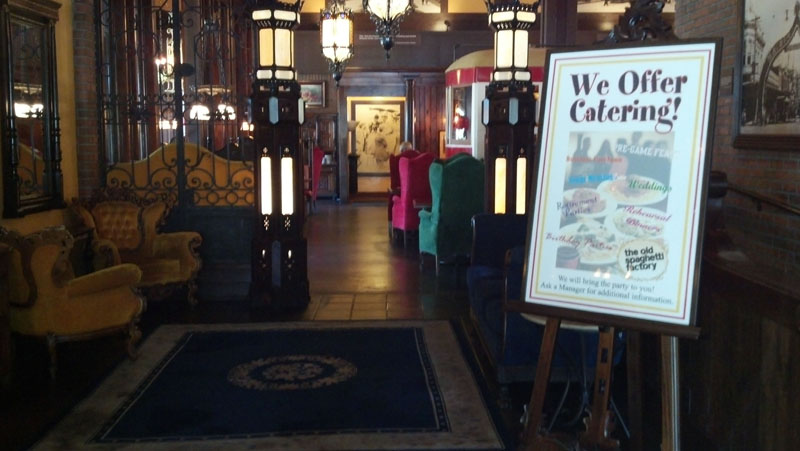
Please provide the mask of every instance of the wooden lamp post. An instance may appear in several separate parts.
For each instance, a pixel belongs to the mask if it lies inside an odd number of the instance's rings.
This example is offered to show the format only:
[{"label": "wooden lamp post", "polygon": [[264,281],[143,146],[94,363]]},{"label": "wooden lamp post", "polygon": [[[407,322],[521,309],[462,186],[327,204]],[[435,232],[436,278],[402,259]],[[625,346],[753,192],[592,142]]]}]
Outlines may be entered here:
[{"label": "wooden lamp post", "polygon": [[519,0],[505,1],[500,0],[494,1],[488,0],[489,25],[494,29],[494,47],[495,55],[492,79],[486,89],[486,96],[482,105],[482,120],[487,129],[485,159],[486,163],[485,192],[486,211],[497,214],[525,214],[530,192],[527,179],[532,176],[536,101],[528,63],[528,34],[536,19],[537,2],[533,4],[522,4]]},{"label": "wooden lamp post", "polygon": [[310,300],[307,273],[307,244],[303,230],[305,217],[303,193],[303,161],[300,146],[300,127],[304,121],[304,106],[294,67],[294,28],[299,24],[302,1],[290,4],[274,0],[257,0],[252,10],[252,18],[256,25],[257,36],[256,71],[250,103],[249,117],[253,120],[253,134],[256,153],[254,164],[256,201],[258,219],[253,239],[251,298],[256,303],[264,302],[275,312],[304,309]]}]

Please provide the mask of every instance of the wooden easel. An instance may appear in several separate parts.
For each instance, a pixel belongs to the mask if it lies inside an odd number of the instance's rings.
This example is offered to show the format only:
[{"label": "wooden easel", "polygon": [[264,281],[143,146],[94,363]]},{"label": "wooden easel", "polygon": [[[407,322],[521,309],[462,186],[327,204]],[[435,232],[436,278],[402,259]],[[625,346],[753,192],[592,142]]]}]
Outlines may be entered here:
[{"label": "wooden easel", "polygon": [[[598,351],[591,412],[585,420],[586,430],[580,436],[580,446],[590,449],[611,450],[619,448],[619,442],[609,437],[613,427],[612,413],[608,410],[611,388],[611,376],[613,361],[613,346],[615,330],[613,327],[601,327],[599,331]],[[557,450],[561,449],[550,439],[541,433],[541,427],[545,397],[549,383],[556,338],[561,322],[561,318],[549,317],[546,322],[529,409],[529,417],[523,436],[521,450]]]},{"label": "wooden easel", "polygon": [[[579,436],[580,449],[603,450],[619,450],[619,441],[611,437],[615,424],[609,405],[611,397],[611,379],[613,364],[615,327],[604,326],[599,328],[599,334],[592,403],[590,413],[584,420],[586,428]],[[529,417],[523,433],[520,450],[529,451],[555,451],[564,448],[542,432],[543,408],[550,377],[557,334],[562,320],[559,316],[549,316],[545,325],[534,384],[528,409]],[[662,402],[662,428],[661,451],[680,451],[678,355],[678,336],[660,333],[661,349]],[[630,351],[635,355],[628,361],[636,366],[635,372],[640,372],[638,365],[640,356],[637,331],[631,331],[637,336]],[[681,335],[696,338],[699,334],[699,329],[691,327],[685,329]],[[642,445],[640,437],[632,437],[632,450],[640,449]],[[631,407],[634,412],[641,413],[641,404],[638,400]],[[629,394],[636,391],[629,388]],[[633,427],[635,432],[641,427]],[[636,374],[636,378],[640,380],[640,375]]]}]

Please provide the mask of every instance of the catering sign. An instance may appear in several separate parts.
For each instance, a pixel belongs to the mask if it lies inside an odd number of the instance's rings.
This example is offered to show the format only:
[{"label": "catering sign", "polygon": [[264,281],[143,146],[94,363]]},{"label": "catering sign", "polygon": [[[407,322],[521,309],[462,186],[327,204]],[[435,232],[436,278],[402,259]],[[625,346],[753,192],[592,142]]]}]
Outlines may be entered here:
[{"label": "catering sign", "polygon": [[524,299],[528,303],[555,308],[687,326],[693,324],[705,199],[716,92],[719,45],[717,41],[683,41],[671,44],[549,52],[540,126],[540,163],[530,231]]}]

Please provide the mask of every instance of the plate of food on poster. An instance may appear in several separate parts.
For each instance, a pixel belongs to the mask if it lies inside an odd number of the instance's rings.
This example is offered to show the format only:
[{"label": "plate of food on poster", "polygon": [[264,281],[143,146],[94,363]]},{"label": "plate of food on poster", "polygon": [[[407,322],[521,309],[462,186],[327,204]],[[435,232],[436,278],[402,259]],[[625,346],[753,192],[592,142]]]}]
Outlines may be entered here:
[{"label": "plate of food on poster", "polygon": [[671,190],[671,187],[655,179],[639,175],[630,174],[602,182],[597,189],[599,192],[607,194],[619,204],[639,206],[655,204],[665,199]]},{"label": "plate of food on poster", "polygon": [[565,191],[560,206],[563,218],[600,218],[606,216],[617,209],[617,201],[607,193],[599,191],[593,188],[576,188]]},{"label": "plate of food on poster", "polygon": [[628,205],[619,208],[605,218],[604,225],[609,229],[615,232],[615,235],[619,237],[642,238],[655,238],[663,236],[665,227],[672,215],[660,210],[652,208]]},{"label": "plate of food on poster", "polygon": [[580,256],[580,263],[587,265],[601,265],[613,263],[617,260],[618,253],[621,242],[617,238],[614,232],[598,221],[593,219],[581,219],[573,223],[562,227],[559,231],[561,241],[569,243],[576,248]]}]

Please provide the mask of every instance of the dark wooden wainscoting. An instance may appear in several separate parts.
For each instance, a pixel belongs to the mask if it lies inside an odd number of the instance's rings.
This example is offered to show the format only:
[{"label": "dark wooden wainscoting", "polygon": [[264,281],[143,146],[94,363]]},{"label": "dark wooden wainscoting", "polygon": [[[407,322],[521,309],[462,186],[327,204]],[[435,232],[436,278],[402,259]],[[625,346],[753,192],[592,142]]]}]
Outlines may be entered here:
[{"label": "dark wooden wainscoting", "polygon": [[796,450],[800,439],[800,365],[800,297],[797,280],[777,284],[774,275],[762,274],[764,270],[746,262],[731,262],[719,257],[705,259],[702,272],[698,323],[703,330],[700,340],[681,340],[681,401],[686,449],[708,449],[694,446],[713,444],[715,449],[760,450]]}]

